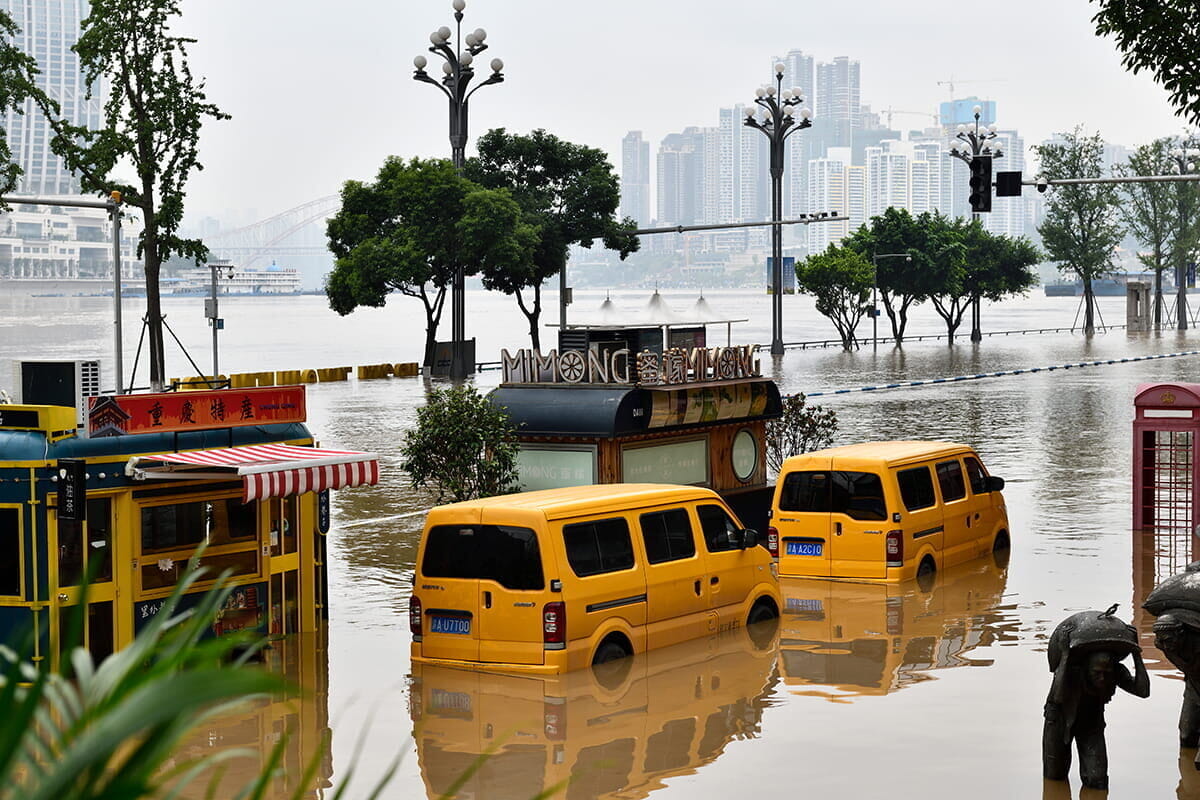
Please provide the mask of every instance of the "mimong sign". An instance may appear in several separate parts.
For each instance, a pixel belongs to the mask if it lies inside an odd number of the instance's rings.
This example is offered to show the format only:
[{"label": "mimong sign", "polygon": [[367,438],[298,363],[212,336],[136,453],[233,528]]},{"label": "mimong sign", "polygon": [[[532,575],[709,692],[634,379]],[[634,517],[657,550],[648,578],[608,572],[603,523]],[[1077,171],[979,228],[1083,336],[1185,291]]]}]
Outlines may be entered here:
[{"label": "mimong sign", "polygon": [[700,348],[671,348],[660,354],[646,349],[633,355],[627,348],[612,350],[553,350],[544,355],[535,350],[523,349],[512,354],[502,349],[502,382],[506,384],[615,384],[648,386],[743,380],[761,377],[760,361],[756,358],[757,344],[728,347]]}]

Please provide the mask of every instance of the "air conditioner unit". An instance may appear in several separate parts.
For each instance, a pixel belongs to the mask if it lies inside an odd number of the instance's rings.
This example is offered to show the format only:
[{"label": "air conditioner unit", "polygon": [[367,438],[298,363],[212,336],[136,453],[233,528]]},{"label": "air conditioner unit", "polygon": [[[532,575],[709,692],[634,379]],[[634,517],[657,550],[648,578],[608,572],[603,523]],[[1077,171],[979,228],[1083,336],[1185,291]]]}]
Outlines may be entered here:
[{"label": "air conditioner unit", "polygon": [[72,361],[14,361],[12,401],[17,404],[66,406],[75,408],[77,413],[77,426],[86,431],[87,397],[100,395],[100,362],[96,360],[76,360]]}]

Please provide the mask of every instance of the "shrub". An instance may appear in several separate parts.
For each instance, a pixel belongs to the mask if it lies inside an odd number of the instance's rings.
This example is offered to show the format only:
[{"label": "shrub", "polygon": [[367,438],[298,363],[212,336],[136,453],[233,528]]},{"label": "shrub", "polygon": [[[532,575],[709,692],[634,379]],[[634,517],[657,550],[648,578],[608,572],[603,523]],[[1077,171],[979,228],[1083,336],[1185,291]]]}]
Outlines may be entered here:
[{"label": "shrub", "polygon": [[830,446],[838,429],[837,413],[821,406],[807,406],[805,394],[800,393],[783,398],[783,412],[781,418],[767,421],[766,432],[766,461],[770,473],[777,475],[786,459],[791,456],[824,448]]}]

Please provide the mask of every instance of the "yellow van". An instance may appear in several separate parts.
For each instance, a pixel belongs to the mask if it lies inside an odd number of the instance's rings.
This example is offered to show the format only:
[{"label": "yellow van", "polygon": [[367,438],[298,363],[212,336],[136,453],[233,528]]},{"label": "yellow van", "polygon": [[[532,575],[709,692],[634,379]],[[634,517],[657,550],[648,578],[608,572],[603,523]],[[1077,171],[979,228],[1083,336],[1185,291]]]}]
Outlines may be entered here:
[{"label": "yellow van", "polygon": [[440,506],[429,511],[421,538],[410,605],[413,662],[555,675],[778,616],[780,597],[774,562],[756,532],[745,529],[715,491],[699,487],[652,484],[603,484],[522,493]]},{"label": "yellow van", "polygon": [[927,574],[1009,546],[1009,526],[1002,491],[1004,480],[988,474],[976,452],[967,445],[944,442],[890,441],[858,444],[810,452],[787,459],[782,467],[772,503],[768,545],[779,560],[779,574],[785,576],[844,578],[895,582]]}]

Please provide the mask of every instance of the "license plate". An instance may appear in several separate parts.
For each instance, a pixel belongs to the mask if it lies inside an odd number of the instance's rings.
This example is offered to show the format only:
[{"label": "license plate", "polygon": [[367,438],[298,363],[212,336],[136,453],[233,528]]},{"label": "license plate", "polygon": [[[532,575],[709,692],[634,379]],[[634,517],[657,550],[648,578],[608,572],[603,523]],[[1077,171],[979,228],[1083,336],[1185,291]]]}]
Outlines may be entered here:
[{"label": "license plate", "polygon": [[823,542],[795,541],[786,541],[786,555],[807,556],[821,556],[823,552]]},{"label": "license plate", "polygon": [[471,622],[470,618],[456,617],[431,616],[431,632],[464,635],[469,635],[471,631]]},{"label": "license plate", "polygon": [[468,693],[450,691],[434,688],[430,698],[431,711],[449,714],[470,714],[472,707],[472,699]]}]

